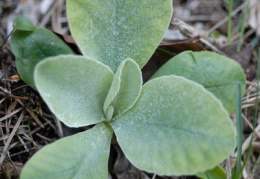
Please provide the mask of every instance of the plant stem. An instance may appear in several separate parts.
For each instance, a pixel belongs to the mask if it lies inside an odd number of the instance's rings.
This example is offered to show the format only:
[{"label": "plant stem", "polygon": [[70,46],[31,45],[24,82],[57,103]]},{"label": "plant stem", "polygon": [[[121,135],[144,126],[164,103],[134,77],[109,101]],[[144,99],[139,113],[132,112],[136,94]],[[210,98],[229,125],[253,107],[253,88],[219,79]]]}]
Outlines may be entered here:
[{"label": "plant stem", "polygon": [[157,47],[157,50],[161,51],[167,54],[172,56],[176,56],[176,54],[170,52],[159,47]]},{"label": "plant stem", "polygon": [[248,17],[249,9],[249,3],[248,1],[246,8],[245,13],[244,11],[244,16],[242,20],[242,24],[241,25],[239,35],[240,33],[239,38],[239,40],[238,40],[241,44],[240,43],[237,47],[237,50],[238,52],[241,51],[243,41],[245,30],[246,22]]},{"label": "plant stem", "polygon": [[237,139],[237,154],[236,171],[236,177],[234,178],[238,179],[240,171],[241,171],[241,167],[242,149],[242,115],[241,98],[241,86],[239,82],[237,90],[236,108],[236,121]]},{"label": "plant stem", "polygon": [[231,13],[232,15],[233,4],[233,0],[229,0],[229,6],[228,19],[228,23],[227,38],[227,43],[230,44],[231,42],[231,31],[232,21],[232,17]]},{"label": "plant stem", "polygon": [[10,36],[14,31],[16,29],[12,29],[12,30],[9,35],[5,38],[3,43],[0,47],[0,51],[2,51],[5,44]]},{"label": "plant stem", "polygon": [[257,92],[256,96],[255,109],[255,114],[253,124],[253,129],[251,138],[249,148],[248,146],[248,151],[242,168],[239,174],[239,178],[241,177],[243,169],[244,169],[250,154],[252,149],[252,145],[255,134],[256,123],[258,115],[258,111],[259,101],[259,90],[260,84],[259,86],[260,74],[260,46],[258,49],[258,60],[257,77],[257,84],[256,89],[257,87],[256,92]]}]

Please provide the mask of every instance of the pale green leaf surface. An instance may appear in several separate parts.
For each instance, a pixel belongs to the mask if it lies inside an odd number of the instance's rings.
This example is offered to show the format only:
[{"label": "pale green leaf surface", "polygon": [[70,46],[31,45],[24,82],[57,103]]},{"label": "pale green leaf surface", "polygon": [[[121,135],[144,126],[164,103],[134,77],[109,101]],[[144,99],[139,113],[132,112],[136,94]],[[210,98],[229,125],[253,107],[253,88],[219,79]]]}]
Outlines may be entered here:
[{"label": "pale green leaf surface", "polygon": [[103,111],[103,105],[114,76],[111,70],[103,64],[95,60],[89,60],[82,56],[70,55],[59,55],[61,56],[51,57],[37,64],[35,71],[35,80],[36,86],[40,94],[50,109],[62,122],[71,127],[77,127],[90,125],[105,120],[105,115]]},{"label": "pale green leaf surface", "polygon": [[173,76],[160,77],[147,82],[143,87],[140,97],[133,107],[126,113],[114,120],[111,124],[117,137],[118,142],[128,159],[137,167],[143,170],[161,175],[184,175],[194,174],[212,168],[224,160],[231,153],[235,146],[235,133],[227,112],[217,98],[200,85],[184,78],[172,75]]},{"label": "pale green leaf surface", "polygon": [[74,38],[78,44],[84,56],[98,60],[107,65],[115,72],[123,59],[130,58],[134,60],[139,64],[140,68],[144,66],[151,56],[161,41],[168,27],[172,13],[172,0],[130,0],[126,1],[120,0],[101,0],[97,1],[89,0],[67,0],[67,15],[71,32]]},{"label": "pale green leaf surface", "polygon": [[165,64],[154,74],[152,78],[168,75],[173,75],[182,76],[186,78],[196,82],[204,86],[208,90],[214,94],[217,98],[221,100],[225,108],[229,113],[233,112],[236,106],[236,91],[238,83],[242,84],[241,85],[242,92],[241,96],[245,91],[245,84],[246,80],[244,72],[240,65],[233,60],[221,55],[211,52],[204,51],[202,52],[194,52],[188,51],[180,54],[174,57]]},{"label": "pale green leaf surface", "polygon": [[219,166],[217,166],[212,169],[205,172],[200,173],[196,174],[196,176],[202,179],[226,179],[227,177],[226,172]]},{"label": "pale green leaf surface", "polygon": [[93,128],[83,132],[76,134],[72,136],[61,139],[43,148],[34,155],[26,164],[23,170],[22,169],[21,179],[81,179],[85,178],[98,179],[106,179],[108,175],[107,168],[110,149],[110,144],[112,135],[112,131],[110,127],[108,127],[102,123],[100,123]]},{"label": "pale green leaf surface", "polygon": [[37,28],[32,32],[21,30],[16,30],[11,36],[11,42],[10,40],[12,51],[16,57],[16,65],[18,72],[21,77],[27,84],[36,89],[33,78],[33,74],[35,66],[37,63],[47,57],[54,56],[61,54],[73,54],[73,52],[67,44],[66,44],[59,38],[54,34],[48,30],[44,29]]},{"label": "pale green leaf surface", "polygon": [[31,21],[27,18],[23,16],[21,16],[16,18],[15,18],[13,22],[13,28],[15,29],[27,31],[32,31],[36,28]]},{"label": "pale green leaf surface", "polygon": [[112,83],[111,87],[105,102],[104,105],[104,111],[108,111],[107,110],[109,106],[113,106],[114,110],[114,114],[113,117],[123,113],[133,106],[134,104],[137,100],[140,94],[142,86],[142,78],[141,71],[139,68],[138,64],[134,61],[130,59],[126,59],[120,65]]}]

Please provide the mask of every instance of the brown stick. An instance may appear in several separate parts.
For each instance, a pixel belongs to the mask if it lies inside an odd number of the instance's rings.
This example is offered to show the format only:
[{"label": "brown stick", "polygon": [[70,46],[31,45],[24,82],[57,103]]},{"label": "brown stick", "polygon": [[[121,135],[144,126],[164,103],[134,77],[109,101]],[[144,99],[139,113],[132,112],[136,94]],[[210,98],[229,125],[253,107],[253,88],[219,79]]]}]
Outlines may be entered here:
[{"label": "brown stick", "polygon": [[19,127],[22,120],[25,114],[25,110],[23,110],[16,123],[6,143],[2,152],[0,160],[0,167],[2,167],[3,162],[6,156],[8,148],[16,132]]}]

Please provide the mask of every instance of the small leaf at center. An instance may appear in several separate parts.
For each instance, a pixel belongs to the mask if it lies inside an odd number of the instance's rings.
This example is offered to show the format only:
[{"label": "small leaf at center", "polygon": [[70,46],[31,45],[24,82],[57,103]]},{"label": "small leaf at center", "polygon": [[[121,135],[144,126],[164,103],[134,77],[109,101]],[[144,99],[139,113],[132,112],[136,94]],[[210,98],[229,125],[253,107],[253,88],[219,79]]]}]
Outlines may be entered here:
[{"label": "small leaf at center", "polygon": [[104,110],[107,114],[109,107],[113,106],[114,112],[113,110],[114,113],[112,117],[114,117],[125,112],[132,107],[137,100],[140,94],[142,86],[142,80],[141,71],[137,63],[130,59],[127,59],[121,63],[115,76],[110,89],[107,97],[104,104]]}]

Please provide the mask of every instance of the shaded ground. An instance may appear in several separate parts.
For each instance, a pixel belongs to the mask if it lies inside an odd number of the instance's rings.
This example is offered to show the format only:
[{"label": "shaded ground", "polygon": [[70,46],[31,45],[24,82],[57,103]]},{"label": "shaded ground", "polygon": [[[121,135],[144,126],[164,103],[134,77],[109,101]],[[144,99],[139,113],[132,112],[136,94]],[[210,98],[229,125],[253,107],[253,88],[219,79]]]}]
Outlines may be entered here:
[{"label": "shaded ground", "polygon": [[[2,177],[11,178],[18,178],[21,169],[26,161],[38,150],[42,147],[62,137],[78,132],[77,130],[68,128],[59,122],[50,112],[36,91],[27,86],[19,77],[15,65],[15,59],[10,48],[9,42],[4,43],[12,29],[12,20],[16,17],[22,14],[32,20],[36,26],[48,28],[60,34],[69,34],[65,12],[65,0],[50,1],[46,0],[0,0],[0,43],[1,47],[0,52],[0,78],[0,151],[1,155],[0,159],[1,173]],[[225,20],[228,15],[228,5],[222,0],[174,0],[173,4],[175,11],[172,22],[162,44],[173,44],[169,50],[174,53],[179,53],[186,50],[202,50],[204,49],[226,55],[232,58],[241,64],[247,76],[247,90],[242,102],[244,124],[243,131],[243,154],[246,155],[252,131],[252,126],[255,113],[256,87],[257,49],[260,45],[259,39],[260,35],[260,19],[257,19],[260,13],[260,2],[257,0],[246,1],[238,0],[234,0],[232,32],[231,44],[227,45],[227,21]],[[131,165],[126,159],[117,145],[112,147],[109,165],[111,178],[145,178],[176,178],[178,177],[160,177],[140,171]],[[253,151],[249,158],[246,168],[243,174],[243,178],[260,178],[260,160],[259,156],[260,150],[260,122],[258,117],[256,128],[256,135],[253,141]],[[152,73],[168,59],[167,55],[166,58],[156,62],[152,61],[143,69],[145,81]],[[224,161],[222,165],[230,176],[231,170],[235,165],[236,157],[236,152],[235,150],[228,160]],[[235,117],[234,113],[231,117],[235,124]],[[252,6],[247,6],[247,2],[251,2]],[[184,176],[179,178],[194,178]],[[242,48],[238,52],[237,48]]]}]

